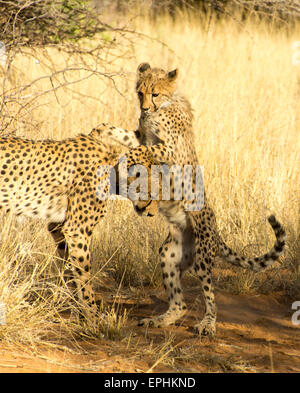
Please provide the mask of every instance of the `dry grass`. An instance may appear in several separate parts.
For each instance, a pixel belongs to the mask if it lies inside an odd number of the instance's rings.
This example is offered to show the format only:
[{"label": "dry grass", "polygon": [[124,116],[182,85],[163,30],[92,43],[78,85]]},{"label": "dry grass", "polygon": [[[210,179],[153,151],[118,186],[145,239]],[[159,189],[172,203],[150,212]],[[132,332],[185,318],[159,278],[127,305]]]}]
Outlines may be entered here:
[{"label": "dry grass", "polygon": [[[163,15],[154,22],[144,17],[132,19],[130,27],[159,40],[167,45],[140,36],[128,43],[128,56],[120,58],[107,54],[107,66],[110,72],[122,68],[122,75],[114,77],[114,81],[121,95],[114,88],[113,83],[95,76],[73,85],[39,97],[21,112],[12,103],[10,109],[16,117],[8,129],[17,135],[33,138],[65,138],[81,132],[87,133],[101,121],[134,129],[138,123],[139,110],[134,90],[136,66],[141,62],[148,61],[154,66],[180,69],[179,88],[189,99],[194,109],[194,124],[197,150],[200,162],[205,168],[205,183],[208,196],[215,211],[221,234],[230,247],[245,255],[259,254],[269,248],[275,239],[265,219],[273,211],[285,226],[288,236],[287,249],[274,285],[270,289],[282,288],[292,296],[299,293],[300,206],[299,201],[300,171],[300,67],[292,64],[292,43],[300,39],[300,30],[289,34],[273,31],[267,25],[246,24],[242,27],[233,21],[226,24],[199,20],[184,13],[175,20]],[[7,325],[1,328],[0,338],[12,342],[38,343],[50,335],[72,338],[84,333],[76,321],[71,322],[59,316],[71,298],[62,285],[58,259],[53,257],[54,247],[43,224],[24,221],[15,229],[15,220],[3,217],[0,250],[0,298],[7,304]],[[98,281],[105,274],[111,275],[124,286],[161,285],[157,265],[157,248],[164,239],[167,227],[161,218],[141,219],[134,214],[129,201],[111,204],[110,212],[96,230],[93,239],[94,272]],[[58,68],[77,63],[75,58],[64,58],[57,50],[49,48],[36,52],[36,61],[26,56],[16,58],[10,77],[10,84],[23,84],[47,74],[49,64]],[[233,270],[236,281],[231,287],[237,293],[258,288],[252,275]],[[112,313],[109,320],[109,337],[119,336],[122,323],[126,324],[126,315],[122,314],[120,319]],[[49,79],[41,79],[32,89],[26,90],[26,95],[37,94],[51,88]],[[168,358],[169,346],[158,351],[156,360]],[[67,76],[68,80],[85,77],[84,71]],[[278,269],[278,263],[268,274],[273,275]]]}]

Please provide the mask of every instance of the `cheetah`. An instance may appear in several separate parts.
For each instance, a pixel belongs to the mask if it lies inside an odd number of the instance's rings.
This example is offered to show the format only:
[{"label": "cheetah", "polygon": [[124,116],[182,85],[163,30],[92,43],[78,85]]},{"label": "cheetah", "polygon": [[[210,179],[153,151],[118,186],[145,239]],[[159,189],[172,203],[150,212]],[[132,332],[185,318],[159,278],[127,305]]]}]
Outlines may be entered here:
[{"label": "cheetah", "polygon": [[[222,241],[218,233],[215,215],[204,194],[201,208],[191,209],[189,198],[184,196],[181,200],[174,200],[174,177],[170,179],[172,191],[170,200],[158,200],[159,212],[166,218],[169,225],[169,234],[159,250],[160,262],[164,287],[168,298],[169,306],[164,314],[140,320],[139,325],[162,327],[174,323],[187,312],[187,306],[183,297],[181,281],[183,272],[189,269],[199,277],[205,302],[205,312],[202,321],[194,326],[196,334],[214,336],[216,332],[216,307],[212,279],[212,268],[216,257],[220,257],[235,265],[255,271],[259,271],[273,264],[284,251],[286,235],[282,226],[272,214],[268,220],[275,233],[276,241],[273,248],[264,255],[249,259],[239,256]],[[101,135],[109,137],[131,148],[125,156],[128,170],[134,165],[142,163],[151,173],[151,168],[158,163],[170,165],[175,164],[182,166],[191,165],[195,169],[199,164],[194,145],[193,122],[192,110],[188,101],[176,91],[177,69],[169,72],[159,68],[153,68],[147,63],[143,63],[138,66],[136,89],[140,103],[141,114],[137,131],[126,131],[104,125],[99,129]],[[133,201],[135,208],[141,213],[144,208],[140,205],[141,201]],[[195,192],[195,176],[192,175],[192,188]],[[141,146],[132,148],[136,144],[136,138],[140,140]],[[118,175],[118,166],[114,167]],[[115,192],[119,193],[118,186]],[[117,183],[121,183],[119,177]]]},{"label": "cheetah", "polygon": [[[80,306],[79,315],[91,323],[97,318],[97,307],[91,281],[90,241],[93,230],[96,225],[105,214],[107,209],[107,201],[101,199],[97,193],[98,183],[104,180],[99,177],[98,168],[102,165],[113,165],[118,162],[118,157],[124,153],[124,148],[101,137],[95,128],[87,135],[81,135],[60,141],[48,140],[36,141],[14,137],[6,138],[0,138],[0,160],[1,164],[0,189],[0,209],[6,212],[10,211],[18,216],[23,215],[33,218],[42,219],[48,223],[48,229],[54,240],[60,258],[72,267],[73,283],[75,283],[75,290]],[[149,207],[149,215],[155,214],[155,209]]]}]

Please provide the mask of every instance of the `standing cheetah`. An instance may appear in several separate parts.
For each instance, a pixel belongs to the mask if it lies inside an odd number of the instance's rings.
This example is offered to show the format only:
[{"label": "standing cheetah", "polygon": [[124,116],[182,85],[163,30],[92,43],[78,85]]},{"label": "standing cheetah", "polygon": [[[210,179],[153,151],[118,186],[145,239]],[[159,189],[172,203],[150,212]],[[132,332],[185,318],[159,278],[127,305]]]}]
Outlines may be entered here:
[{"label": "standing cheetah", "polygon": [[60,141],[47,140],[35,141],[18,138],[0,138],[0,161],[1,165],[0,188],[0,208],[6,212],[11,211],[17,215],[24,215],[34,218],[45,219],[48,223],[48,228],[56,244],[59,255],[63,260],[67,260],[72,267],[77,296],[82,306],[81,314],[91,321],[96,317],[97,311],[94,294],[91,283],[90,244],[93,229],[106,212],[106,201],[98,199],[97,190],[100,180],[98,167],[102,165],[115,165],[123,149],[118,145],[105,142],[95,128],[91,133]]},{"label": "standing cheetah", "polygon": [[[201,282],[205,301],[205,314],[203,320],[194,327],[199,334],[214,336],[216,329],[216,309],[212,281],[212,269],[215,258],[219,255],[232,264],[257,271],[265,268],[273,264],[283,252],[285,245],[285,230],[272,214],[268,220],[275,233],[276,241],[273,248],[263,256],[249,259],[240,257],[223,242],[218,234],[215,216],[206,199],[204,199],[202,208],[191,210],[191,200],[185,198],[176,201],[174,197],[175,190],[173,186],[170,200],[159,200],[159,210],[166,218],[169,223],[169,234],[159,251],[164,285],[169,301],[169,309],[163,314],[156,317],[142,319],[139,325],[166,326],[174,322],[185,314],[187,307],[183,298],[181,282],[182,273],[188,269],[193,270],[198,276]],[[195,150],[192,126],[192,114],[190,105],[186,99],[177,93],[175,89],[176,85],[177,70],[167,72],[158,68],[151,68],[149,64],[143,62],[138,68],[138,78],[136,88],[140,102],[141,114],[139,128],[135,133],[104,126],[99,128],[99,132],[131,147],[135,147],[137,137],[142,145],[131,149],[126,155],[128,169],[135,164],[143,164],[150,172],[153,164],[164,163],[169,165],[176,164],[182,168],[187,165],[192,165],[194,170],[199,165]],[[135,201],[134,205],[139,212],[143,211],[139,201]],[[195,176],[192,176],[192,190],[196,191]],[[174,183],[174,175],[171,179],[171,188]]]}]

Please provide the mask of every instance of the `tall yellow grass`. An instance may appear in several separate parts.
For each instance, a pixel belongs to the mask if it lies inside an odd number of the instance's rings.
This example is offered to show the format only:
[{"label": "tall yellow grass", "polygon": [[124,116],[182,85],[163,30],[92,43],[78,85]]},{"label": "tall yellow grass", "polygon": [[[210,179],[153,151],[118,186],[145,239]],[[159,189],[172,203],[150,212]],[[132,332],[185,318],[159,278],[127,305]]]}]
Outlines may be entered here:
[{"label": "tall yellow grass", "polygon": [[[155,22],[144,16],[131,19],[130,27],[144,34],[123,42],[127,47],[127,56],[117,57],[117,52],[106,56],[113,61],[106,68],[111,71],[122,69],[122,76],[115,76],[115,83],[121,94],[117,92],[112,83],[95,76],[73,85],[42,96],[29,109],[22,119],[17,119],[11,126],[17,135],[35,138],[66,138],[81,132],[87,133],[101,121],[131,129],[137,127],[139,114],[138,102],[135,93],[135,71],[138,64],[147,60],[152,65],[170,69],[179,68],[178,88],[190,101],[194,110],[194,126],[197,152],[205,173],[205,184],[209,200],[215,211],[221,234],[230,247],[247,255],[259,254],[271,246],[274,239],[265,218],[273,211],[287,229],[288,237],[287,251],[282,261],[299,274],[300,166],[300,67],[293,64],[292,44],[300,39],[300,30],[287,34],[282,31],[273,30],[267,25],[247,22],[242,26],[234,21],[218,22],[214,20],[201,21],[199,17],[183,14],[174,20],[167,15],[159,17]],[[128,202],[112,205],[108,215],[95,231],[93,245],[93,258],[96,272],[114,253],[112,260],[103,270],[114,273],[116,277],[124,277],[118,262],[123,261],[122,268],[128,273],[134,265],[133,277],[142,285],[153,280],[158,271],[156,267],[157,255],[156,247],[165,239],[166,227],[161,218],[141,219],[134,214]],[[48,48],[36,52],[36,62],[32,57],[20,56],[15,61],[13,70],[15,83],[24,83],[49,73],[49,61],[58,69],[71,64],[78,65],[76,58],[65,58],[57,50]],[[37,230],[36,250],[47,259],[54,250],[51,240]],[[6,235],[2,235],[1,260],[16,258],[17,249],[8,249],[4,245],[11,241],[8,227]],[[51,82],[43,79],[25,94],[35,94],[51,88]],[[32,230],[30,224],[24,223],[21,231],[27,240]],[[0,292],[7,300],[5,287],[10,283],[2,278]],[[69,80],[86,76],[82,70],[75,75],[68,75]],[[31,263],[37,261],[36,254],[31,253]],[[20,120],[31,120],[32,127]]]}]

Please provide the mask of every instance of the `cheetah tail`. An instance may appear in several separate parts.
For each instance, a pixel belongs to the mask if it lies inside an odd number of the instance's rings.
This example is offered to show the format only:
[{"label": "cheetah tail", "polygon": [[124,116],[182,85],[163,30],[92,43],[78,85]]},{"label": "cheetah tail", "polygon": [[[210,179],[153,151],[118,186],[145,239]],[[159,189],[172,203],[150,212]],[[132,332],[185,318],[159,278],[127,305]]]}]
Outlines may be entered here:
[{"label": "cheetah tail", "polygon": [[224,258],[228,262],[232,263],[234,265],[250,269],[254,271],[259,271],[267,267],[272,265],[279,257],[283,252],[285,247],[286,235],[285,231],[283,227],[276,219],[274,215],[268,216],[268,220],[274,231],[276,237],[276,241],[272,249],[267,253],[259,257],[252,258],[246,259],[248,258],[238,256],[235,252],[230,249],[225,243],[221,243],[220,252],[220,256]]}]

